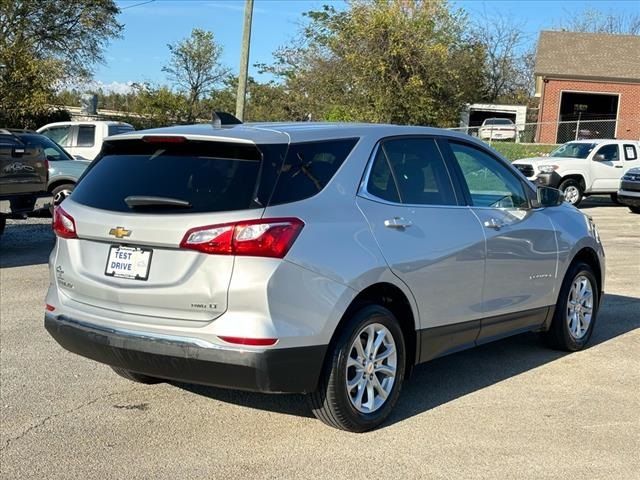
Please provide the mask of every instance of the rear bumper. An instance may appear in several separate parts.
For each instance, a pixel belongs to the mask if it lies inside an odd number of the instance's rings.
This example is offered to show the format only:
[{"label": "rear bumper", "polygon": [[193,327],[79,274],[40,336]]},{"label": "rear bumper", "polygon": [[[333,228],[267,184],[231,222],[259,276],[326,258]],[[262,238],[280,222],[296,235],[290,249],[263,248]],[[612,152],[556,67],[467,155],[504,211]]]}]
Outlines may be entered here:
[{"label": "rear bumper", "polygon": [[61,346],[74,353],[105,364],[164,379],[244,390],[274,393],[307,393],[316,390],[327,346],[323,345],[255,351],[249,350],[231,350],[197,339],[101,327],[78,320],[46,313],[44,321],[46,329]]}]

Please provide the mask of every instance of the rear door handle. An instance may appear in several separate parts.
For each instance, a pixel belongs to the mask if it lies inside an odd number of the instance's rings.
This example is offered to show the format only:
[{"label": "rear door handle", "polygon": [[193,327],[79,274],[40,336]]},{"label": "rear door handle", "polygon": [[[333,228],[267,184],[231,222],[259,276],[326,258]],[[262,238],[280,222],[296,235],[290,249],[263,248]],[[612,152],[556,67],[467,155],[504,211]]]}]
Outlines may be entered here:
[{"label": "rear door handle", "polygon": [[615,168],[623,168],[623,166],[621,165],[616,165]]},{"label": "rear door handle", "polygon": [[412,221],[408,220],[401,217],[395,217],[392,219],[388,219],[384,221],[385,227],[397,229],[404,229],[412,226]]},{"label": "rear door handle", "polygon": [[484,222],[484,226],[487,228],[498,230],[504,226],[504,223],[494,218],[490,218],[490,219]]}]

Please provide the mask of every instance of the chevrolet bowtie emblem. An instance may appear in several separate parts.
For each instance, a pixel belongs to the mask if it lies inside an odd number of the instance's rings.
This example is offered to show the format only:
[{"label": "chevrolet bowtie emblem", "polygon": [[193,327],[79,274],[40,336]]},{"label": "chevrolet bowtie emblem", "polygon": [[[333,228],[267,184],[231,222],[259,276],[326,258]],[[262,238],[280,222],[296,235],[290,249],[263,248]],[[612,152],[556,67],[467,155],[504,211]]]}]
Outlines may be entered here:
[{"label": "chevrolet bowtie emblem", "polygon": [[109,234],[114,236],[119,239],[126,237],[128,237],[131,235],[131,231],[126,229],[123,227],[116,227],[118,228],[114,228],[110,229]]}]

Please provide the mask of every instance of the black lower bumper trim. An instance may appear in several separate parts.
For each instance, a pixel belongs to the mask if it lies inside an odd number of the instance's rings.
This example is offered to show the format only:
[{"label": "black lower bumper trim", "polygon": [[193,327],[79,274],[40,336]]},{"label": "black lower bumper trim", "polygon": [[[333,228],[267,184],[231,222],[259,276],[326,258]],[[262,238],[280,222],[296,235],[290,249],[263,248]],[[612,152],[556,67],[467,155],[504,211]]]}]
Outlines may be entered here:
[{"label": "black lower bumper trim", "polygon": [[60,316],[45,314],[45,328],[60,345],[69,351],[96,361],[150,376],[169,380],[253,391],[276,393],[308,393],[316,390],[327,345],[267,350],[258,352],[229,350],[203,347],[146,336],[133,337],[110,330],[96,327]]},{"label": "black lower bumper trim", "polygon": [[554,171],[549,173],[539,173],[535,180],[535,184],[539,186],[546,186],[556,188],[561,184],[562,178],[559,174]]},{"label": "black lower bumper trim", "polygon": [[617,199],[619,202],[625,205],[636,207],[640,207],[640,197],[635,197],[618,194]]}]

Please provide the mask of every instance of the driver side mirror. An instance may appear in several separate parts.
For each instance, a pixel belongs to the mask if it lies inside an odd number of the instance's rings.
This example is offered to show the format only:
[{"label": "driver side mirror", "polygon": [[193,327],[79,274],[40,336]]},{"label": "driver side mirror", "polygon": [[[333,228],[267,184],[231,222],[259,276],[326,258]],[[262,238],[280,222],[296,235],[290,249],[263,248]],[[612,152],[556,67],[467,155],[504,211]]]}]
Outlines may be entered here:
[{"label": "driver side mirror", "polygon": [[559,190],[554,188],[542,186],[537,188],[537,202],[539,207],[550,207],[557,206],[562,204],[564,200],[564,194]]},{"label": "driver side mirror", "polygon": [[605,154],[597,154],[593,157],[594,161],[605,161],[606,159],[604,155]]}]

